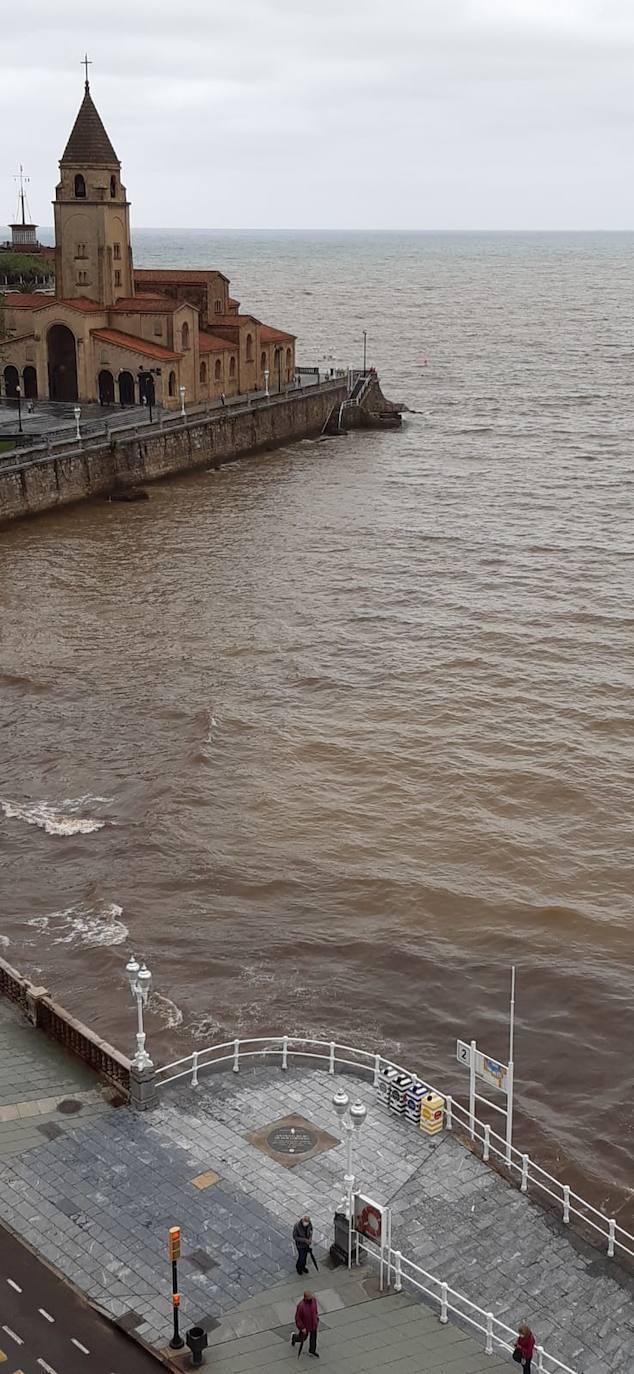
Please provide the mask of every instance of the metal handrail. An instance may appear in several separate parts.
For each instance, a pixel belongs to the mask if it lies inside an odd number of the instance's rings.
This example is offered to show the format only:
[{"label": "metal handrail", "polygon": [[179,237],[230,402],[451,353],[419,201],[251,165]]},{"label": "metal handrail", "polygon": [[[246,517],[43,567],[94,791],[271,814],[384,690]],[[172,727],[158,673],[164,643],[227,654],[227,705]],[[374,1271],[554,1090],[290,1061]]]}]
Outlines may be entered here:
[{"label": "metal handrail", "polygon": [[[331,1041],[285,1036],[239,1038],[200,1049],[155,1071],[155,1082],[158,1087],[189,1076],[193,1086],[197,1086],[199,1070],[230,1062],[234,1072],[238,1073],[241,1060],[281,1056],[281,1068],[286,1069],[289,1057],[318,1060],[326,1063],[331,1074],[339,1067],[371,1073],[375,1087],[383,1070],[394,1070],[424,1084],[444,1099],[446,1128],[452,1130],[455,1121],[466,1129],[473,1144],[483,1144],[482,1157],[487,1164],[493,1154],[508,1168],[511,1181],[518,1175],[520,1190],[526,1194],[529,1182],[552,1198],[562,1209],[562,1221],[567,1225],[573,1215],[607,1240],[607,1256],[613,1258],[617,1249],[634,1259],[634,1235],[621,1226],[614,1217],[610,1218],[531,1159],[529,1154],[511,1146],[486,1123],[473,1115],[450,1095],[442,1092],[425,1077],[387,1059],[379,1053]],[[308,1046],[321,1048],[317,1052]]]},{"label": "metal handrail", "polygon": [[[485,1335],[484,1353],[494,1354],[494,1344],[499,1346],[507,1353],[511,1353],[516,1344],[516,1331],[498,1318],[491,1311],[487,1311],[444,1281],[433,1275],[392,1247],[370,1248],[361,1235],[356,1233],[357,1249],[362,1251],[374,1262],[387,1265],[388,1281],[392,1270],[394,1271],[394,1292],[401,1292],[403,1279],[439,1305],[439,1322],[446,1325],[449,1312]],[[536,1374],[577,1374],[579,1373],[545,1350],[543,1346],[536,1345],[533,1358]],[[462,1310],[456,1303],[463,1304],[469,1311]]]}]

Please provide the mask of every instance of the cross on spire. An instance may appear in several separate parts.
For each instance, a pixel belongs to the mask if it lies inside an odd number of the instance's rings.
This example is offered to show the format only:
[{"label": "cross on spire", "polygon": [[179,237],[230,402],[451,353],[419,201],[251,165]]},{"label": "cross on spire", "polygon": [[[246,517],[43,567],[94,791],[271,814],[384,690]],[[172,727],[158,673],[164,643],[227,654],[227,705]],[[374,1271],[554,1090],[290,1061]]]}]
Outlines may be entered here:
[{"label": "cross on spire", "polygon": [[87,92],[89,88],[89,80],[88,67],[93,63],[88,58],[86,53],[83,59],[81,65],[85,66],[85,88]]}]

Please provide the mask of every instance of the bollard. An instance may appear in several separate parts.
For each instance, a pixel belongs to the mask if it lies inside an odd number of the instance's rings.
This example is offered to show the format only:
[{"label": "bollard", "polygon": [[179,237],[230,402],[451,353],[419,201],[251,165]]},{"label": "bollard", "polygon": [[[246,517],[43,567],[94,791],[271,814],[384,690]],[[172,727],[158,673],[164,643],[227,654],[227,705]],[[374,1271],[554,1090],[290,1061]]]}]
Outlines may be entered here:
[{"label": "bollard", "polygon": [[203,1328],[199,1326],[194,1326],[187,1331],[185,1338],[191,1352],[191,1363],[192,1367],[200,1367],[203,1363],[203,1351],[208,1347],[208,1339],[207,1334]]}]

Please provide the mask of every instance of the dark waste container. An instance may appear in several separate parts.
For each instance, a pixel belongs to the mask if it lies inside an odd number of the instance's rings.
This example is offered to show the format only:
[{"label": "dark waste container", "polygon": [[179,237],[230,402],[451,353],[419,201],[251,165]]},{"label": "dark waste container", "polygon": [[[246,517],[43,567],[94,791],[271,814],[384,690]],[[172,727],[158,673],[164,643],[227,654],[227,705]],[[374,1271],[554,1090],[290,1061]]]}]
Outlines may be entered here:
[{"label": "dark waste container", "polygon": [[197,1367],[202,1365],[203,1361],[203,1351],[208,1347],[208,1339],[207,1334],[203,1328],[199,1326],[194,1326],[187,1331],[185,1336],[186,1342],[190,1349],[192,1358],[192,1366]]}]

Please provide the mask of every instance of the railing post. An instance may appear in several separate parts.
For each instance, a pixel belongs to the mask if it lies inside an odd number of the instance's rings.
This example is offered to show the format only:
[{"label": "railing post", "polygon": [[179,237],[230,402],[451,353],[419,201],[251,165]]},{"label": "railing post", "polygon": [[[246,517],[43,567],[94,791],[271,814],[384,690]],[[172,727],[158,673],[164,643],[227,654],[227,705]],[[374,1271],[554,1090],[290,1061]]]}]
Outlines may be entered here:
[{"label": "railing post", "polygon": [[522,1166],[520,1190],[523,1194],[527,1192],[528,1182],[529,1162],[529,1154],[525,1153],[522,1156]]},{"label": "railing post", "polygon": [[288,1036],[284,1035],[282,1043],[282,1061],[281,1066],[283,1070],[287,1070],[288,1064]]},{"label": "railing post", "polygon": [[334,1075],[335,1071],[335,1042],[330,1042],[329,1070],[330,1075]]},{"label": "railing post", "polygon": [[486,1338],[485,1353],[489,1354],[493,1354],[493,1313],[489,1312],[486,1319],[487,1323],[486,1328]]},{"label": "railing post", "polygon": [[489,1124],[485,1124],[484,1129],[484,1139],[483,1158],[484,1162],[488,1162],[490,1155],[490,1133],[491,1129]]},{"label": "railing post", "polygon": [[608,1249],[607,1251],[608,1257],[614,1257],[615,1251],[615,1233],[616,1223],[614,1218],[609,1219],[609,1230]]},{"label": "railing post", "polygon": [[452,1131],[453,1127],[452,1106],[452,1096],[448,1095],[445,1100],[445,1125],[447,1130]]},{"label": "railing post", "polygon": [[448,1286],[446,1282],[441,1282],[441,1303],[439,1319],[442,1325],[448,1323]]},{"label": "railing post", "polygon": [[236,1038],[234,1041],[233,1066],[233,1072],[238,1074],[239,1070],[239,1053],[240,1041]]},{"label": "railing post", "polygon": [[194,1050],[192,1057],[192,1073],[191,1086],[194,1087],[198,1086],[198,1058],[199,1052]]},{"label": "railing post", "polygon": [[400,1251],[396,1251],[394,1256],[395,1260],[395,1270],[394,1291],[398,1292],[402,1291],[402,1255]]},{"label": "railing post", "polygon": [[564,1224],[568,1224],[570,1219],[570,1186],[566,1184],[567,1185],[563,1185],[563,1220]]},{"label": "railing post", "polygon": [[537,1374],[543,1374],[544,1368],[544,1352],[543,1347],[537,1345],[536,1349],[537,1355]]},{"label": "railing post", "polygon": [[374,1068],[373,1085],[374,1087],[378,1086],[380,1069],[381,1058],[380,1054],[376,1054],[374,1060]]}]

